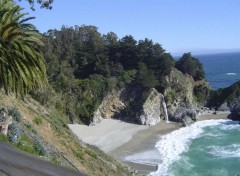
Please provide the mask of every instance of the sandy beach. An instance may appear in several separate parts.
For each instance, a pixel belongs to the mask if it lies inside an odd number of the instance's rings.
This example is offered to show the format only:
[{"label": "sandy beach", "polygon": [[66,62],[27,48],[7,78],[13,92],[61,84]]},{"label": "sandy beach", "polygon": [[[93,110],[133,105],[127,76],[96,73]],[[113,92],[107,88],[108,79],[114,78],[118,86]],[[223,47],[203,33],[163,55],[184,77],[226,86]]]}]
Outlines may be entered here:
[{"label": "sandy beach", "polygon": [[[78,137],[80,139],[85,142],[96,146],[108,153],[118,160],[124,164],[131,166],[133,170],[137,170],[139,175],[144,175],[148,174],[152,171],[156,170],[157,163],[152,165],[153,161],[152,160],[150,165],[146,159],[149,155],[157,157],[157,151],[155,148],[156,143],[157,143],[162,135],[169,133],[181,127],[180,124],[173,122],[167,123],[164,121],[162,121],[158,124],[154,126],[144,126],[133,124],[128,123],[117,120],[111,119],[104,119],[101,123],[94,126],[76,125],[69,125],[69,127]],[[217,114],[213,114],[213,112],[207,112],[198,116],[199,120],[222,119],[226,119],[229,113],[230,112],[217,112]],[[137,160],[135,162],[130,162],[125,159],[129,156],[131,156],[131,161]]]}]

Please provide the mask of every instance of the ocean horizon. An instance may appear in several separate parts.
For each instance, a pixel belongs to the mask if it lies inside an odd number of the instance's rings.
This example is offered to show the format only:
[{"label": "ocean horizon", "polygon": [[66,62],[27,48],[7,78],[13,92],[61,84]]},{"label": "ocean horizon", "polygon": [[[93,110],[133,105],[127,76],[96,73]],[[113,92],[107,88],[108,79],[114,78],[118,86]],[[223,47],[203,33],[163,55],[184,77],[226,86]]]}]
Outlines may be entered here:
[{"label": "ocean horizon", "polygon": [[195,55],[195,57],[199,59],[203,66],[205,73],[206,79],[209,83],[210,87],[215,90],[221,88],[225,88],[240,80],[240,52],[236,52],[232,53],[228,53],[210,54]]}]

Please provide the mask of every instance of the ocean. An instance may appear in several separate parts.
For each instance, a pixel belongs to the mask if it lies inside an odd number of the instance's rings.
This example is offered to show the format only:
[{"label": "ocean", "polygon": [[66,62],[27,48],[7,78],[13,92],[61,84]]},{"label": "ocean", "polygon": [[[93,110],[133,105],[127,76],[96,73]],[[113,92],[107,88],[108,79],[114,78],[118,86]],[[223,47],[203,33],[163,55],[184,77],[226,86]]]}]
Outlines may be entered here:
[{"label": "ocean", "polygon": [[150,174],[152,176],[240,176],[240,127],[239,122],[228,120],[207,120],[205,121],[200,121],[188,127],[177,130],[162,137],[160,141],[155,145],[159,153],[160,162],[159,162],[157,171]]},{"label": "ocean", "polygon": [[198,58],[203,65],[203,66],[205,73],[206,79],[209,83],[212,89],[216,90],[216,89],[228,87],[229,86],[240,79],[240,53],[227,53],[223,54],[217,54],[199,55],[193,56],[197,58]]},{"label": "ocean", "polygon": [[[158,165],[157,171],[150,174],[150,176],[240,176],[240,122],[228,120],[208,120],[197,122],[188,127],[182,128],[160,137],[159,141],[153,150],[135,154],[127,157],[125,159],[132,162],[155,166]],[[223,54],[200,55],[196,56],[203,65],[206,74],[206,78],[212,89],[217,89],[227,87],[240,79],[240,53],[229,53]]]}]

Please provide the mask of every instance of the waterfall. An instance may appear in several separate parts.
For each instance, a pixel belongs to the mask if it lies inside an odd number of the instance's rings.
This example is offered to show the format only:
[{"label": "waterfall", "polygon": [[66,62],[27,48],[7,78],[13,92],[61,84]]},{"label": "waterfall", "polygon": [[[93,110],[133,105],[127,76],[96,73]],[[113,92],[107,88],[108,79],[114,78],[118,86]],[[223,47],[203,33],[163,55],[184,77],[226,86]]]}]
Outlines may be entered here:
[{"label": "waterfall", "polygon": [[169,122],[167,109],[165,101],[163,99],[163,106],[165,118],[166,123],[168,123]]}]

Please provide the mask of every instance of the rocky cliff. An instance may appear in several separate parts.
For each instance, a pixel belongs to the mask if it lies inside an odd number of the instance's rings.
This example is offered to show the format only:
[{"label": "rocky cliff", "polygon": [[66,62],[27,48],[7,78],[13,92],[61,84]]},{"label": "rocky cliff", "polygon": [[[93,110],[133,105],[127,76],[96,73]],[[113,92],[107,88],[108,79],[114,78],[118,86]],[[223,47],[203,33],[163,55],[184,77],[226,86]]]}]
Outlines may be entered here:
[{"label": "rocky cliff", "polygon": [[98,108],[94,113],[93,120],[91,124],[89,125],[96,125],[96,124],[101,122],[101,120],[111,118],[118,115],[121,111],[123,109],[126,107],[121,97],[122,92],[123,94],[124,89],[120,89],[122,90],[113,90],[112,92],[108,93],[106,97],[104,98],[102,102]]},{"label": "rocky cliff", "polygon": [[150,125],[148,126],[154,125],[160,122],[162,118],[163,119],[168,120],[168,116],[167,112],[166,105],[164,98],[164,96],[155,89],[151,89],[149,94],[147,98],[142,107],[142,111],[141,111],[139,116],[138,117],[138,122],[143,125]]},{"label": "rocky cliff", "polygon": [[140,108],[137,113],[136,111],[135,113],[135,117],[126,117],[125,114],[121,114],[122,110],[126,110],[124,109],[127,108],[125,104],[129,104],[128,103],[130,99],[133,103],[135,100],[135,104],[139,104],[137,95],[137,91],[133,91],[129,88],[125,88],[118,91],[115,90],[108,94],[104,99],[101,104],[98,108],[94,113],[93,121],[92,121],[91,125],[94,125],[98,123],[103,119],[113,118],[116,117],[126,121],[131,121],[129,122],[137,123],[143,125],[154,125],[160,122],[161,119],[168,119],[168,117],[165,100],[164,101],[164,96],[155,89],[153,87],[148,93],[148,95],[146,99],[143,103],[144,104],[140,104]]},{"label": "rocky cliff", "polygon": [[214,109],[224,111],[228,111],[231,103],[237,98],[240,97],[240,81],[237,82],[226,88],[222,88],[217,90],[212,90],[210,96],[208,100],[207,106]]},{"label": "rocky cliff", "polygon": [[[196,81],[190,76],[186,74],[186,75],[174,68],[171,73],[166,77],[166,81],[168,85],[163,94],[159,93],[156,89],[152,88],[147,93],[142,92],[136,85],[123,88],[120,90],[114,90],[105,97],[98,109],[94,112],[94,116],[91,125],[98,123],[103,119],[117,117],[123,120],[132,122],[133,123],[138,123],[142,125],[154,125],[158,123],[163,119],[168,120],[169,115],[169,120],[183,123],[186,125],[196,120],[199,113],[201,113],[201,109],[200,109],[203,105],[208,93],[209,87],[206,81],[202,80],[200,81]],[[122,112],[126,111],[132,111],[131,115]]]},{"label": "rocky cliff", "polygon": [[204,80],[196,81],[190,76],[186,74],[186,75],[174,68],[170,74],[170,75],[166,76],[166,79],[169,86],[168,87],[164,92],[164,95],[167,102],[168,112],[169,118],[171,121],[175,121],[184,123],[184,125],[187,125],[197,120],[197,115],[202,112],[201,108],[202,108],[205,102],[204,102],[208,94],[210,87],[209,89],[208,83]]}]

